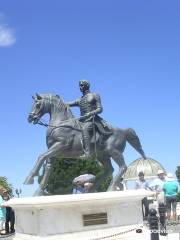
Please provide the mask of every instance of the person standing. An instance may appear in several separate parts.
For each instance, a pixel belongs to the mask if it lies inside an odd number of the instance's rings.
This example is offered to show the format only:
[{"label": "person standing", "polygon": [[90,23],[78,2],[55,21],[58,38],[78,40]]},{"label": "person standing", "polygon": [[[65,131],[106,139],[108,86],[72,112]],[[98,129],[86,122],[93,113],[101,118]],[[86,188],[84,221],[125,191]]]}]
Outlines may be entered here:
[{"label": "person standing", "polygon": [[[6,216],[5,229],[5,233],[7,234],[16,232],[15,231],[14,227],[15,223],[15,217],[14,210],[10,207],[6,207]],[[4,201],[8,201],[10,199],[10,195],[8,191],[6,189],[3,193],[3,199]]]},{"label": "person standing", "polygon": [[84,193],[90,193],[92,189],[93,185],[94,184],[90,182],[86,182],[85,184],[84,182]]},{"label": "person standing", "polygon": [[83,185],[80,181],[77,181],[74,188],[73,189],[73,194],[81,194],[85,192]]},{"label": "person standing", "polygon": [[165,179],[166,174],[165,173],[163,170],[158,170],[157,175],[158,177],[152,181],[149,185],[149,186],[153,192],[154,191],[155,191],[158,204],[159,205],[160,203],[164,203],[165,205],[165,198],[163,190],[163,186],[166,180]]},{"label": "person standing", "polygon": [[[1,206],[0,207],[0,234],[4,229],[4,227],[6,219],[6,208]],[[0,205],[4,202],[3,197],[3,190],[5,189],[1,188],[0,189]]]},{"label": "person standing", "polygon": [[169,173],[168,172],[166,179],[166,181],[163,186],[163,190],[165,194],[166,201],[167,213],[167,217],[169,221],[171,218],[171,209],[172,211],[172,220],[175,221],[176,221],[176,212],[177,200],[178,184],[176,180],[174,179],[173,174]]},{"label": "person standing", "polygon": [[[135,183],[135,189],[141,189],[150,190],[148,182],[146,181],[144,177],[144,173],[141,171],[140,173],[139,171],[138,178],[139,176],[139,181],[138,179]],[[142,200],[143,217],[144,220],[147,220],[149,211],[149,203],[147,197],[144,197]],[[143,207],[144,205],[144,209]]]}]

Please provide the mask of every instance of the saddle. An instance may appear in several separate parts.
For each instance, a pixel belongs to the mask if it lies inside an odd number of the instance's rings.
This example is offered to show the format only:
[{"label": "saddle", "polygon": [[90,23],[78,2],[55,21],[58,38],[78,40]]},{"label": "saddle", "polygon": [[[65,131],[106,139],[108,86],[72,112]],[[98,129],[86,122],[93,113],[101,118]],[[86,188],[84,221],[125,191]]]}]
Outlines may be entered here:
[{"label": "saddle", "polygon": [[[100,118],[100,122],[99,119],[94,122],[95,126],[93,133],[91,139],[91,143],[96,144],[94,143],[98,143],[96,142],[102,143],[103,139],[108,137],[113,133],[112,131],[112,127],[107,124],[104,120]],[[82,131],[83,127],[83,122],[81,122],[77,119],[73,118],[66,121],[65,121],[60,125],[62,126],[72,128],[72,130]]]}]

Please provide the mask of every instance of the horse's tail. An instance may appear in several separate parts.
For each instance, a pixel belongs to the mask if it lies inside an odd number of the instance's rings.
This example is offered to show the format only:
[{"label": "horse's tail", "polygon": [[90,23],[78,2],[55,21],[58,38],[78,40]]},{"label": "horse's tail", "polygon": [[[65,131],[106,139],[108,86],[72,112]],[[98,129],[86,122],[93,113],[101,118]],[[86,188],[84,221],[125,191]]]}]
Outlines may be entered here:
[{"label": "horse's tail", "polygon": [[126,134],[126,139],[131,146],[138,151],[145,160],[146,158],[146,156],[142,148],[139,138],[136,133],[132,128],[129,128],[125,130]]}]

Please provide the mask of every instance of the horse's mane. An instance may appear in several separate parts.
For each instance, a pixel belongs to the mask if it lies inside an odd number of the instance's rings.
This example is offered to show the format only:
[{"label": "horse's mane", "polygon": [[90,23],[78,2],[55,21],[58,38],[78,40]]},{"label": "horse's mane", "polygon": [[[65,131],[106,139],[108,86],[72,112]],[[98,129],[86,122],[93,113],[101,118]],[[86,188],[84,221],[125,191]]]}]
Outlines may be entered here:
[{"label": "horse's mane", "polygon": [[40,96],[47,100],[56,104],[56,106],[58,106],[61,110],[62,112],[63,110],[64,114],[66,114],[68,118],[74,118],[74,116],[70,108],[67,108],[66,105],[63,100],[59,95],[49,94],[40,94]]}]

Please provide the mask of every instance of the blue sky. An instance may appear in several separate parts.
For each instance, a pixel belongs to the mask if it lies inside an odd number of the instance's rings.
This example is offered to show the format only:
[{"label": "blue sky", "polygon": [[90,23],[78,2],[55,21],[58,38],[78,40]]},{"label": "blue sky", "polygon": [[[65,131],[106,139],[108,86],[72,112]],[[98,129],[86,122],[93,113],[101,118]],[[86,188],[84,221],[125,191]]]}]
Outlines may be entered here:
[{"label": "blue sky", "polygon": [[[52,93],[59,94],[67,102],[80,96],[78,81],[84,77],[91,82],[91,90],[101,95],[104,111],[102,115],[107,121],[122,128],[130,127],[134,128],[140,137],[146,155],[162,163],[167,170],[174,173],[176,167],[179,163],[180,150],[179,143],[180,121],[179,106],[180,90],[180,28],[179,1],[146,1],[142,0],[112,1],[101,0],[81,1],[77,0],[55,1],[34,0],[28,1],[18,0],[14,1],[6,0],[0,0],[0,53],[1,87],[0,101],[1,115],[0,121],[1,141],[1,161],[0,176],[7,176],[15,188],[22,188],[24,195],[31,195],[36,186],[23,186],[22,183],[32,167],[40,153],[46,151],[45,138],[45,127],[30,125],[27,121],[27,116],[31,108],[32,102],[31,95],[36,92],[43,93]],[[127,165],[140,156],[128,145],[124,154]],[[78,117],[78,111],[74,112]]]}]

